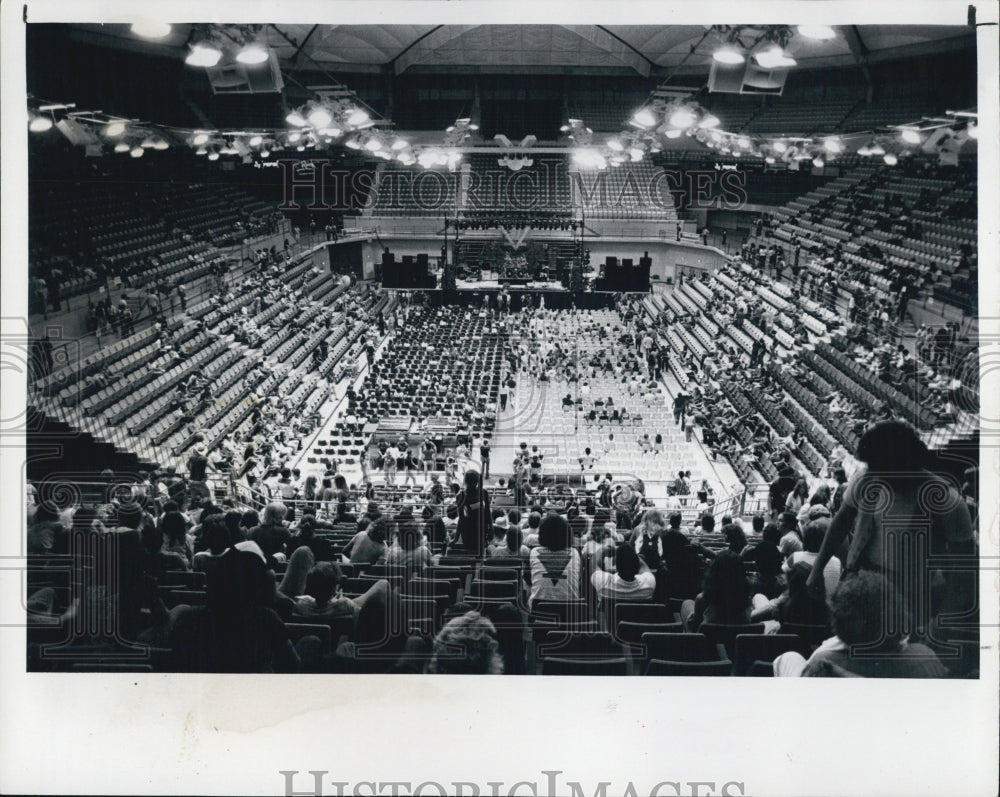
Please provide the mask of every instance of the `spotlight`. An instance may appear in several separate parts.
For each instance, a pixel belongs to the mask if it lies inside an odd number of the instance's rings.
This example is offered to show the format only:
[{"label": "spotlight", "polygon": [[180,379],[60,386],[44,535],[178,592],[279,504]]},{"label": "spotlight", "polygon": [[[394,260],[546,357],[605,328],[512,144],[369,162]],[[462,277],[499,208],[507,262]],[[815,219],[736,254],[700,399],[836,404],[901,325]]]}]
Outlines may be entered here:
[{"label": "spotlight", "polygon": [[772,69],[792,67],[796,65],[796,60],[785,54],[781,47],[775,44],[770,47],[755,54],[755,58],[761,67],[767,69]]},{"label": "spotlight", "polygon": [[153,148],[159,151],[165,150],[169,148],[168,142],[161,138],[154,143]]},{"label": "spotlight", "polygon": [[352,126],[358,126],[366,123],[370,118],[368,113],[361,109],[355,109],[349,116],[347,120],[348,124]]},{"label": "spotlight", "polygon": [[107,125],[104,130],[105,135],[109,137],[117,137],[125,133],[126,127],[125,122],[112,122]]},{"label": "spotlight", "polygon": [[745,137],[740,137],[737,141],[738,146],[744,149],[748,149],[751,144],[749,138]]},{"label": "spotlight", "polygon": [[210,152],[207,157],[209,161],[216,161],[218,160],[220,156],[218,152]]},{"label": "spotlight", "polygon": [[373,137],[369,139],[365,143],[365,148],[370,151],[374,152],[380,150],[382,147],[382,143],[378,139]]},{"label": "spotlight", "polygon": [[685,128],[693,126],[696,122],[695,116],[687,108],[679,108],[670,115],[669,122],[670,126],[677,128]]},{"label": "spotlight", "polygon": [[197,146],[201,146],[207,143],[209,139],[208,133],[201,132],[200,133],[196,133],[192,140],[193,145]]},{"label": "spotlight", "polygon": [[392,145],[392,149],[397,151],[403,149],[407,146],[407,142],[401,138],[395,140]]},{"label": "spotlight", "polygon": [[897,164],[898,160],[897,156],[891,153],[888,153],[884,155],[883,159],[886,165],[893,166]]},{"label": "spotlight", "polygon": [[255,135],[249,139],[249,146],[254,147],[259,146],[263,140],[261,135]]},{"label": "spotlight", "polygon": [[607,146],[611,149],[616,152],[622,152],[624,149],[623,145],[616,139],[612,139],[607,142]]},{"label": "spotlight", "polygon": [[776,159],[772,156],[767,156],[765,159],[765,163],[773,165],[776,161]]},{"label": "spotlight", "polygon": [[291,111],[286,117],[286,122],[297,127],[302,127],[306,125],[306,119],[297,111]]},{"label": "spotlight", "polygon": [[774,150],[780,154],[787,151],[787,145],[782,141],[779,140],[774,142],[773,146]]},{"label": "spotlight", "polygon": [[682,134],[682,129],[672,129],[667,131],[665,135],[667,139],[674,139],[679,138]]},{"label": "spotlight", "polygon": [[814,167],[818,169],[821,169],[826,165],[822,158],[817,156],[812,162]]},{"label": "spotlight", "polygon": [[191,66],[203,67],[207,68],[216,66],[222,57],[222,51],[215,47],[201,44],[193,46],[185,60],[185,63]]},{"label": "spotlight", "polygon": [[653,114],[648,108],[643,108],[634,115],[631,121],[632,125],[642,128],[648,128],[653,126],[656,122],[655,116]]},{"label": "spotlight", "polygon": [[301,137],[301,133],[297,132],[293,132],[288,135],[288,143],[296,143],[300,141]]},{"label": "spotlight", "polygon": [[351,137],[344,143],[347,147],[355,150],[360,149],[362,145],[359,140],[355,137]]},{"label": "spotlight", "polygon": [[833,138],[829,138],[825,140],[823,145],[825,150],[830,153],[835,154],[842,152],[842,146],[839,140]]},{"label": "spotlight", "polygon": [[880,144],[876,143],[869,148],[869,154],[875,156],[880,156],[885,155],[885,150]]},{"label": "spotlight", "polygon": [[131,24],[131,32],[140,37],[157,39],[166,37],[171,33],[172,27],[169,23],[149,21],[147,20],[138,22]]},{"label": "spotlight", "polygon": [[259,154],[261,158],[267,158],[270,156],[270,152],[266,149],[262,149]]},{"label": "spotlight", "polygon": [[[203,145],[196,150],[195,154],[199,156],[204,156],[209,152]],[[117,146],[116,149],[117,151]]]},{"label": "spotlight", "polygon": [[872,155],[871,148],[867,145],[863,145],[857,149],[856,154],[863,157],[867,157]]},{"label": "spotlight", "polygon": [[832,27],[824,25],[799,25],[797,28],[799,34],[806,38],[810,39],[823,41],[830,40],[836,37],[836,32]]},{"label": "spotlight", "polygon": [[705,129],[711,129],[717,127],[720,123],[719,118],[713,114],[709,113],[702,117],[702,118],[698,124],[699,127]]},{"label": "spotlight", "polygon": [[978,140],[978,125],[974,124],[969,124],[967,127],[967,133],[969,137],[974,140]]},{"label": "spotlight", "polygon": [[331,138],[335,138],[340,136],[342,131],[338,128],[332,127],[325,127],[320,130],[320,134]]},{"label": "spotlight", "polygon": [[141,158],[144,154],[144,149],[141,147],[135,147],[130,150],[130,156],[133,158]]},{"label": "spotlight", "polygon": [[129,152],[131,148],[129,144],[125,142],[120,142],[115,145],[114,150],[117,153],[122,153]]},{"label": "spotlight", "polygon": [[49,117],[43,116],[36,116],[29,122],[29,131],[36,133],[41,133],[50,130],[53,126],[53,122]]},{"label": "spotlight", "polygon": [[155,145],[155,140],[151,137],[146,137],[141,143],[141,148],[146,149],[153,148]]},{"label": "spotlight", "polygon": [[630,148],[629,153],[630,157],[633,162],[638,162],[642,160],[644,156],[643,150],[638,148],[632,147],[634,148]]},{"label": "spotlight", "polygon": [[711,138],[713,142],[718,143],[723,140],[723,135],[718,131],[712,131]]},{"label": "spotlight", "polygon": [[901,137],[903,141],[913,144],[919,144],[921,141],[921,137],[918,131],[914,129],[905,129],[901,131]]},{"label": "spotlight", "polygon": [[326,108],[320,106],[313,109],[308,116],[308,120],[311,125],[316,128],[323,128],[329,126],[332,121],[332,116]]},{"label": "spotlight", "polygon": [[236,56],[236,60],[242,64],[255,65],[266,62],[270,56],[268,49],[259,43],[254,42],[247,45],[240,50]]},{"label": "spotlight", "polygon": [[732,45],[725,45],[716,49],[713,53],[713,60],[719,63],[731,65],[743,64],[745,60],[745,56]]}]

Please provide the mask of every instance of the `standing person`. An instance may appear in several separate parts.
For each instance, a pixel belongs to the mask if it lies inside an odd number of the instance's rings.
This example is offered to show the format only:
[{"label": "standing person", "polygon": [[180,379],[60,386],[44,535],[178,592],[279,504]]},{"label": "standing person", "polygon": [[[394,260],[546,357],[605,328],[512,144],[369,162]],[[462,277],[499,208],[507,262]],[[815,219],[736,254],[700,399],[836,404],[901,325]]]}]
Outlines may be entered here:
[{"label": "standing person", "polygon": [[474,468],[465,472],[464,481],[464,489],[460,491],[456,497],[456,506],[458,517],[457,532],[463,553],[480,558],[485,550],[487,538],[492,526],[491,503],[489,494],[483,489],[480,475]]},{"label": "standing person", "polygon": [[482,477],[484,480],[489,478],[490,459],[491,449],[489,439],[483,439],[479,447],[482,470]]},{"label": "standing person", "polygon": [[383,458],[383,467],[385,479],[385,485],[393,488],[396,484],[397,461],[400,452],[394,443],[387,448]]},{"label": "standing person", "polygon": [[405,472],[404,485],[417,486],[416,473],[421,466],[421,464],[411,450],[407,448],[403,457],[403,467]]},{"label": "standing person", "polygon": [[423,472],[426,481],[430,474],[435,468],[437,453],[437,446],[429,436],[422,445],[421,452],[421,460]]},{"label": "standing person", "polygon": [[676,424],[683,427],[686,410],[689,398],[684,390],[682,389],[675,398],[673,404],[673,412]]}]

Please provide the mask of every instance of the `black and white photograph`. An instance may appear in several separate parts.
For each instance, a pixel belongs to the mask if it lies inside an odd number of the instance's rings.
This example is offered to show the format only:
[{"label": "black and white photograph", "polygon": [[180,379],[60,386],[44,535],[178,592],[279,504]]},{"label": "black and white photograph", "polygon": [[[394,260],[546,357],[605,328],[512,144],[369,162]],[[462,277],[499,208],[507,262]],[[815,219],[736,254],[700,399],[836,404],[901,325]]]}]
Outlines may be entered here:
[{"label": "black and white photograph", "polygon": [[998,249],[997,6],[945,2],[913,5],[836,3],[554,5],[410,2],[285,7],[30,3],[4,10],[3,159],[2,667],[4,792],[545,795],[996,794],[997,784],[997,436]]}]

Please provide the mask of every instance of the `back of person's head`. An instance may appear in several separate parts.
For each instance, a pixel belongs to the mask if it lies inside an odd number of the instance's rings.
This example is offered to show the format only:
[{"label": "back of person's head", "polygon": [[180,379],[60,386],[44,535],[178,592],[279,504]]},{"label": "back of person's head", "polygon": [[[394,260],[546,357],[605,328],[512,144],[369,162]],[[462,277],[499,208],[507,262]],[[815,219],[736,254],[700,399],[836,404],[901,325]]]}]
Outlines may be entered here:
[{"label": "back of person's head", "polygon": [[808,523],[803,534],[803,544],[805,552],[814,553],[818,553],[821,547],[830,524],[829,519],[823,518]]},{"label": "back of person's head", "polygon": [[207,604],[212,612],[221,616],[241,615],[266,608],[273,602],[275,591],[275,582],[273,574],[267,567],[262,555],[258,552],[231,548],[220,557],[216,566],[208,572],[207,587]]},{"label": "back of person's head", "polygon": [[715,520],[714,516],[706,512],[700,519],[701,530],[706,533],[710,533],[714,532],[715,524]]},{"label": "back of person's head", "polygon": [[317,604],[324,605],[336,594],[342,575],[339,565],[334,562],[320,562],[315,564],[307,574],[305,584],[305,593],[313,597]]},{"label": "back of person's head", "polygon": [[820,484],[814,492],[808,503],[812,506],[824,505],[830,502],[831,494],[831,490],[828,484]]},{"label": "back of person's head", "polygon": [[733,614],[749,605],[750,601],[749,588],[742,560],[739,555],[729,550],[723,550],[712,560],[705,577],[703,595],[706,606],[713,606],[720,610],[722,614]]},{"label": "back of person's head", "polygon": [[258,513],[254,510],[247,510],[242,514],[240,525],[245,529],[250,529],[256,526],[260,525],[260,519]]},{"label": "back of person's head", "polygon": [[467,491],[472,492],[478,490],[481,481],[479,472],[474,469],[469,469],[464,476],[464,486]]},{"label": "back of person's head", "polygon": [[733,519],[731,515],[727,514],[722,517],[722,525],[723,527],[727,525],[733,524]]},{"label": "back of person's head", "polygon": [[366,531],[371,522],[370,518],[366,517],[362,517],[357,520],[357,531],[359,532]]},{"label": "back of person's head", "polygon": [[627,543],[620,543],[616,546],[615,561],[615,565],[618,575],[625,581],[630,582],[634,580],[640,569],[640,562],[639,557],[633,546]]},{"label": "back of person's head", "polygon": [[532,530],[536,531],[540,528],[542,520],[542,513],[536,510],[541,508],[533,508],[528,518],[528,528]]},{"label": "back of person's head", "polygon": [[[117,522],[119,526],[132,529],[138,529],[143,518],[144,514],[140,507],[134,503],[130,503],[119,506],[117,510]],[[56,517],[52,519],[58,519],[58,515]]]},{"label": "back of person's head", "polygon": [[389,522],[387,518],[379,517],[369,524],[367,531],[367,535],[374,541],[378,543],[384,543],[389,536],[390,526]]},{"label": "back of person's head", "polygon": [[522,541],[522,533],[520,527],[516,524],[510,524],[507,529],[506,534],[506,548],[512,553],[516,554],[520,552]]},{"label": "back of person's head", "polygon": [[282,502],[270,502],[265,508],[262,521],[262,525],[280,525],[285,519],[288,513],[288,508]]},{"label": "back of person's head", "polygon": [[550,550],[561,550],[569,547],[572,543],[572,536],[570,527],[566,519],[556,513],[550,512],[543,518],[539,527],[539,545]]},{"label": "back of person's head", "polygon": [[[841,581],[831,601],[831,613],[834,632],[841,640],[850,645],[873,644],[883,643],[890,647],[898,646],[902,630],[909,626],[904,617],[899,616],[905,611],[897,591],[881,574],[862,569],[857,574],[849,576]],[[893,619],[892,627],[886,623],[887,616]],[[889,634],[893,625],[896,633]]]},{"label": "back of person's head", "polygon": [[789,599],[783,610],[783,619],[788,622],[801,623],[815,625],[826,624],[829,620],[829,612],[825,597],[822,579],[818,585],[821,594],[814,596],[808,588],[807,583],[813,566],[806,562],[798,562],[791,569],[788,575],[788,587]]},{"label": "back of person's head", "polygon": [[753,550],[753,560],[761,577],[767,580],[775,579],[781,573],[784,560],[776,541],[771,541],[765,538]]},{"label": "back of person's head", "polygon": [[410,519],[399,522],[398,529],[398,538],[400,547],[406,551],[411,551],[417,549],[420,545],[422,541],[422,534],[420,528],[414,520]]},{"label": "back of person's head", "polygon": [[347,489],[347,484],[346,479],[342,474],[337,474],[334,478],[333,483],[335,487],[339,490]]},{"label": "back of person's head", "polygon": [[235,509],[228,509],[224,516],[224,522],[229,538],[231,544],[245,538],[245,532],[241,527],[242,513]]},{"label": "back of person's head", "polygon": [[844,483],[847,481],[847,477],[846,470],[842,467],[838,467],[834,469],[833,475],[835,480],[839,483]]},{"label": "back of person's head", "polygon": [[449,621],[438,634],[433,643],[432,656],[427,668],[429,673],[446,674],[499,674],[503,672],[503,660],[499,654],[495,628],[490,621],[474,610]]},{"label": "back of person's head", "polygon": [[510,509],[507,513],[507,519],[509,524],[516,525],[520,523],[521,517],[520,512],[516,509]]},{"label": "back of person's head", "polygon": [[873,424],[863,433],[855,457],[866,464],[869,472],[885,474],[890,476],[902,473],[912,473],[927,466],[930,458],[929,451],[912,426],[904,421],[895,419],[879,421]]},{"label": "back of person's head", "polygon": [[768,523],[763,528],[761,534],[763,540],[778,545],[782,536],[781,529],[775,523]]},{"label": "back of person's head", "polygon": [[682,523],[682,517],[681,513],[676,511],[671,513],[668,518],[668,524],[670,529],[675,530],[680,530]]},{"label": "back of person's head", "polygon": [[163,532],[158,528],[151,525],[143,528],[141,532],[141,540],[143,548],[150,554],[154,555],[162,550],[163,540]]},{"label": "back of person's head", "polygon": [[202,539],[208,550],[214,555],[221,555],[230,545],[230,535],[225,516],[220,514],[215,514],[203,519],[201,526]]},{"label": "back of person's head", "polygon": [[160,524],[160,532],[165,535],[170,544],[184,543],[186,537],[187,527],[186,520],[183,514],[179,512],[170,512],[165,514],[161,517]]},{"label": "back of person's head", "polygon": [[755,534],[760,535],[765,526],[765,521],[764,516],[758,513],[753,516],[752,521],[752,529]]},{"label": "back of person's head", "polygon": [[300,537],[307,539],[312,539],[314,535],[316,520],[315,516],[311,514],[305,514],[299,522],[298,527],[298,533]]},{"label": "back of person's head", "polygon": [[721,531],[729,547],[729,550],[739,554],[747,547],[747,538],[742,528],[734,523],[728,523],[723,526]]}]

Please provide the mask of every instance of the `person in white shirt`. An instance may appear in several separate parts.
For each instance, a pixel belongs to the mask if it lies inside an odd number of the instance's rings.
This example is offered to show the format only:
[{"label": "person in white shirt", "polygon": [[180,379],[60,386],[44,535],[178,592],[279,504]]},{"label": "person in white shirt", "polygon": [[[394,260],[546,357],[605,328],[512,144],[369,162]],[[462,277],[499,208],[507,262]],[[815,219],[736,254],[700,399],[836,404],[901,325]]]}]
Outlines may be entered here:
[{"label": "person in white shirt", "polygon": [[[615,549],[615,574],[601,569],[595,571],[590,578],[599,602],[610,599],[627,599],[631,601],[646,601],[652,598],[656,585],[655,576],[638,555],[633,546],[627,543],[620,543]],[[603,565],[604,557],[596,557],[596,565]]]}]

